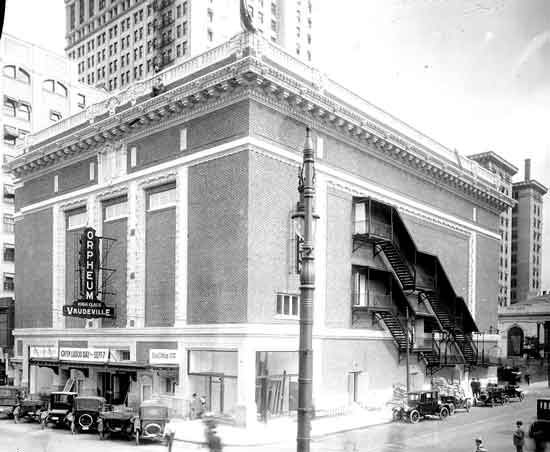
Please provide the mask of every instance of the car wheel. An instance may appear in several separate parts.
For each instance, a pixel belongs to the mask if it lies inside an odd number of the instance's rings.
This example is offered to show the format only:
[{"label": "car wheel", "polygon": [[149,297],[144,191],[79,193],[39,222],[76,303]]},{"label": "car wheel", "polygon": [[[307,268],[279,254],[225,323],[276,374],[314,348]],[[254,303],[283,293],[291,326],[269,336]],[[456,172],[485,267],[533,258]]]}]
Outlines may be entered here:
[{"label": "car wheel", "polygon": [[519,395],[519,400],[522,401],[524,400],[525,396],[523,392],[522,391]]},{"label": "car wheel", "polygon": [[416,410],[414,410],[410,412],[409,417],[410,422],[414,424],[418,423],[420,419],[420,415],[418,411]]},{"label": "car wheel", "polygon": [[439,416],[441,420],[442,420],[446,419],[449,415],[449,411],[447,407],[442,407],[439,413]]},{"label": "car wheel", "polygon": [[135,432],[135,442],[136,446],[139,446],[140,442],[140,435],[139,430]]}]

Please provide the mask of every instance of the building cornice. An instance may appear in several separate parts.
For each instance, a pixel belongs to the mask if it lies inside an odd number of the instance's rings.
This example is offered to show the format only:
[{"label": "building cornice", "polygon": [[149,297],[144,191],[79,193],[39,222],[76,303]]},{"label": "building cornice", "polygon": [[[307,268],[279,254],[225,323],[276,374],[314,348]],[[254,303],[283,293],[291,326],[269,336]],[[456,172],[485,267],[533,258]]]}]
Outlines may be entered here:
[{"label": "building cornice", "polygon": [[506,160],[496,153],[492,151],[488,151],[481,153],[475,154],[468,156],[468,158],[477,162],[492,161],[507,172],[511,176],[515,175],[518,171],[518,168],[511,163]]},{"label": "building cornice", "polygon": [[[106,143],[122,140],[127,141],[144,130],[156,127],[162,128],[167,123],[218,108],[230,97],[257,98],[276,105],[286,113],[323,128],[342,138],[375,152],[403,168],[411,168],[447,188],[457,191],[499,212],[513,205],[513,199],[499,192],[497,177],[470,160],[451,151],[339,86],[325,77],[319,72],[256,35],[241,34],[226,43],[142,82],[138,83],[100,103],[91,106],[84,111],[30,137],[25,153],[6,165],[16,178],[25,179],[62,161],[73,161],[85,153],[94,152]],[[163,78],[167,91],[156,97],[148,98],[157,77]],[[192,77],[199,69],[204,74],[179,85],[182,79]],[[219,67],[209,72],[203,70],[215,64]]]},{"label": "building cornice", "polygon": [[535,180],[531,179],[531,180],[515,182],[512,185],[512,189],[515,191],[526,189],[533,189],[537,191],[542,195],[544,195],[548,192],[548,188],[543,185],[539,182]]}]

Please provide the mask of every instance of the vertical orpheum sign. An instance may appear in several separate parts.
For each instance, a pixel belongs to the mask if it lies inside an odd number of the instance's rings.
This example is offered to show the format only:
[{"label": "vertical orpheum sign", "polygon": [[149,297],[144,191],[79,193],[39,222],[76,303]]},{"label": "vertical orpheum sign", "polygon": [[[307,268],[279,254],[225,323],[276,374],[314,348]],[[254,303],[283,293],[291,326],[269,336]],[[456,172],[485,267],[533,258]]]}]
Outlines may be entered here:
[{"label": "vertical orpheum sign", "polygon": [[99,267],[99,240],[96,236],[94,228],[86,228],[83,233],[80,240],[79,260],[80,272],[80,294],[83,300],[88,301],[97,301],[97,279]]},{"label": "vertical orpheum sign", "polygon": [[79,292],[80,298],[74,301],[72,305],[63,305],[63,315],[69,317],[92,318],[115,318],[115,312],[114,307],[106,306],[103,302],[98,299],[98,278],[100,267],[100,238],[96,236],[96,232],[93,228],[89,227],[83,231],[79,241],[78,262],[79,272]]}]

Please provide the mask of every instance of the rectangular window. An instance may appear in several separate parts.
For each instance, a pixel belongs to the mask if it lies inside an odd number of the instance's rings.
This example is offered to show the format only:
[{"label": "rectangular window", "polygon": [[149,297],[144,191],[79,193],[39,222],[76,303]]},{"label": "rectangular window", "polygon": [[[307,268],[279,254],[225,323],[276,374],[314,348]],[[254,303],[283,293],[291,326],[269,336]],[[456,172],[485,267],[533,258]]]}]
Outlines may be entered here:
[{"label": "rectangular window", "polygon": [[15,248],[13,244],[4,244],[3,259],[7,262],[14,262],[15,258]]},{"label": "rectangular window", "polygon": [[170,184],[165,186],[156,188],[151,190],[148,195],[148,211],[158,210],[175,206],[176,202],[176,190],[174,184]]},{"label": "rectangular window", "polygon": [[132,147],[130,150],[130,167],[135,167],[137,163],[137,149],[136,147]]},{"label": "rectangular window", "polygon": [[75,213],[70,213],[72,212],[67,213],[67,230],[71,230],[83,228],[87,225],[87,214],[86,210],[82,210]]},{"label": "rectangular window", "polygon": [[15,275],[12,273],[5,273],[3,274],[4,284],[4,290],[7,291],[14,291],[15,279]]},{"label": "rectangular window", "polygon": [[187,141],[187,128],[185,127],[180,129],[180,151],[186,151],[187,149],[188,144]]},{"label": "rectangular window", "polygon": [[54,175],[54,192],[57,193],[59,189],[59,177],[58,175]]},{"label": "rectangular window", "polygon": [[124,218],[128,216],[128,204],[126,200],[118,202],[107,204],[104,211],[104,221],[112,221],[117,219]]},{"label": "rectangular window", "polygon": [[14,188],[13,186],[8,184],[4,184],[3,191],[3,195],[4,201],[9,203],[13,203],[15,195]]},{"label": "rectangular window", "polygon": [[298,314],[299,296],[294,294],[289,294],[279,293],[276,297],[276,314],[288,317],[297,318]]},{"label": "rectangular window", "polygon": [[7,233],[13,233],[14,231],[14,219],[12,215],[4,215],[3,219],[4,221],[4,232]]}]

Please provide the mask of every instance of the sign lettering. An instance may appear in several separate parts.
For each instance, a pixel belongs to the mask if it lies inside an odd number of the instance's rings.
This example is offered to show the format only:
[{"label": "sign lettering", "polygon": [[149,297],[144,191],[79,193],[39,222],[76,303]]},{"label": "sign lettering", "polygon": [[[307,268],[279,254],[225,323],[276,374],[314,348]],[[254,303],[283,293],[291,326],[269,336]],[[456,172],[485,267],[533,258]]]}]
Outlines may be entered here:
[{"label": "sign lettering", "polygon": [[177,364],[180,362],[179,358],[179,354],[177,349],[149,349],[149,364]]},{"label": "sign lettering", "polygon": [[109,352],[109,348],[67,348],[61,347],[59,350],[59,359],[66,361],[81,361],[104,362],[108,362]]}]

